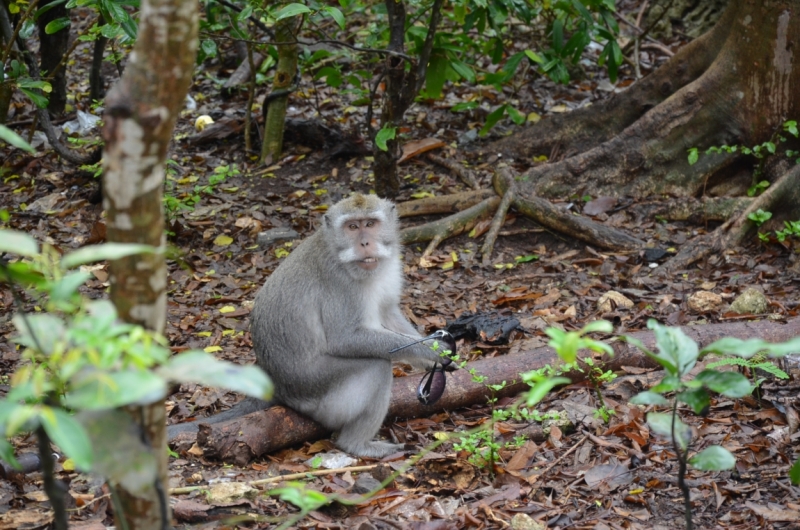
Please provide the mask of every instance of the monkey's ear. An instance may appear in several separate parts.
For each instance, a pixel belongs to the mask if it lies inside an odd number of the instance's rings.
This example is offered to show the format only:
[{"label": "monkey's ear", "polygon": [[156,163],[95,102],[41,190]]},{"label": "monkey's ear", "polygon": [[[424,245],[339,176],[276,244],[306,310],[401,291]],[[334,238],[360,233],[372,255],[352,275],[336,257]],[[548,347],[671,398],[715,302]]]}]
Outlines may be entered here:
[{"label": "monkey's ear", "polygon": [[328,213],[327,213],[323,215],[323,221],[326,228],[329,229],[332,227],[330,217]]}]

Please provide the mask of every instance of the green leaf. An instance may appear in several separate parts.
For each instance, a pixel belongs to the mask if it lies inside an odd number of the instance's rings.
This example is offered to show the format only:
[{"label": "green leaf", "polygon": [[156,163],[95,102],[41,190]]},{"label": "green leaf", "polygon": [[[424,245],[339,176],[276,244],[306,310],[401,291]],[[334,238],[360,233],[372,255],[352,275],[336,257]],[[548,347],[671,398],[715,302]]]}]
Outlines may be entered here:
[{"label": "green leaf", "polygon": [[0,458],[7,463],[12,467],[17,470],[21,470],[21,466],[16,459],[14,453],[14,447],[4,438],[0,437]]},{"label": "green leaf", "polygon": [[431,55],[426,72],[426,91],[428,96],[434,99],[440,98],[444,84],[446,80],[446,74],[449,61],[443,50],[435,50]]},{"label": "green leaf", "polygon": [[85,283],[88,279],[92,277],[92,273],[80,271],[76,271],[66,275],[54,284],[50,290],[50,297],[54,302],[67,301],[72,297],[78,293],[78,288]]},{"label": "green leaf", "polygon": [[472,68],[466,63],[462,61],[458,60],[452,60],[450,63],[451,68],[456,72],[470,84],[474,84],[476,81],[476,77],[474,72]]},{"label": "green leaf", "polygon": [[21,91],[38,107],[43,109],[47,107],[48,103],[48,99],[40,94],[37,93],[25,88],[20,87],[20,91]]},{"label": "green leaf", "polygon": [[587,22],[591,24],[594,22],[592,15],[580,0],[572,0],[572,5],[583,19]]},{"label": "green leaf", "polygon": [[450,110],[454,112],[458,112],[475,109],[479,107],[478,102],[474,101],[466,102],[459,103],[453,106]]},{"label": "green leaf", "polygon": [[707,391],[702,388],[695,388],[697,389],[687,390],[676,395],[676,399],[681,402],[688,404],[696,414],[701,415],[707,412],[710,405],[710,397]]},{"label": "green leaf", "polygon": [[255,366],[242,366],[227,362],[218,360],[211,355],[199,350],[193,350],[173,356],[155,371],[164,379],[182,383],[198,383],[208,386],[224,388],[250,396],[266,400],[270,399],[273,391],[272,384],[268,376],[259,368]]},{"label": "green leaf", "polygon": [[213,40],[209,39],[203,39],[201,42],[201,51],[206,58],[213,58],[217,56],[217,45]]},{"label": "green leaf", "polygon": [[796,337],[785,342],[781,343],[770,343],[761,339],[751,339],[743,340],[730,337],[726,337],[711,344],[702,350],[702,354],[714,353],[722,355],[734,355],[744,358],[749,358],[761,352],[765,352],[771,357],[779,357],[794,353],[800,352],[800,337]]},{"label": "green leaf", "polygon": [[388,147],[387,142],[396,138],[396,127],[387,127],[385,124],[382,129],[377,132],[375,139],[375,144],[383,151],[387,151]]},{"label": "green leaf", "polygon": [[0,252],[9,253],[27,257],[32,257],[38,255],[39,250],[37,241],[31,236],[25,233],[19,231],[2,229],[0,232]]},{"label": "green leaf", "polygon": [[128,370],[110,373],[97,370],[77,376],[71,391],[65,396],[65,402],[69,407],[79,410],[100,410],[119,407],[134,404],[148,404],[164,397],[167,390],[166,381],[152,372],[145,370]]},{"label": "green leaf", "polygon": [[674,327],[663,326],[653,319],[648,321],[648,328],[654,331],[656,342],[659,348],[658,357],[669,361],[676,371],[671,373],[680,377],[688,373],[694,366],[698,358],[699,350],[697,344],[683,332],[680,328]]},{"label": "green leaf", "polygon": [[157,459],[150,448],[143,443],[140,429],[129,414],[121,410],[112,409],[104,411],[82,412],[74,417],[84,428],[89,438],[93,452],[93,464],[92,471],[100,475],[115,485],[122,485],[127,491],[140,492],[147,490],[157,478]]},{"label": "green leaf", "polygon": [[792,484],[795,485],[800,485],[800,457],[793,465],[789,472],[789,476]]},{"label": "green leaf", "polygon": [[346,25],[344,16],[342,12],[338,8],[331,6],[326,6],[322,8],[322,11],[326,12],[333,18],[335,22],[339,25],[340,29],[344,30]]},{"label": "green leaf", "polygon": [[658,384],[651,388],[652,391],[659,393],[665,393],[674,391],[678,390],[683,387],[679,377],[667,375]]},{"label": "green leaf", "polygon": [[49,93],[52,91],[52,87],[50,83],[45,81],[39,81],[29,78],[22,79],[18,79],[16,83],[17,83],[18,87],[42,90],[45,93]]},{"label": "green leaf", "polygon": [[738,372],[710,370],[704,370],[695,377],[695,380],[700,382],[706,387],[713,391],[731,398],[740,398],[751,394],[753,389],[752,385],[746,377]]},{"label": "green leaf", "polygon": [[613,325],[609,321],[601,320],[597,320],[599,321],[594,321],[587,324],[581,329],[582,333],[590,333],[594,332],[611,333],[613,332]]},{"label": "green leaf", "polygon": [[14,341],[36,351],[41,347],[41,353],[48,356],[53,354],[55,350],[57,342],[63,340],[66,331],[63,321],[54,314],[46,313],[37,313],[39,314],[14,315],[12,321],[20,335]]},{"label": "green leaf", "polygon": [[315,80],[316,79],[326,78],[327,85],[333,88],[337,88],[342,85],[343,80],[342,76],[339,70],[332,66],[328,66],[320,69],[315,76]]},{"label": "green leaf", "polygon": [[73,418],[62,409],[47,407],[42,407],[40,414],[40,420],[47,434],[55,444],[61,448],[66,455],[76,463],[77,467],[84,471],[90,470],[92,463],[92,447],[88,436],[82,426]]},{"label": "green leaf", "polygon": [[688,161],[689,165],[693,165],[697,163],[699,156],[698,148],[694,147],[689,149],[688,150]]},{"label": "green leaf", "polygon": [[70,26],[70,20],[67,16],[50,21],[45,27],[45,33],[49,35],[53,34],[61,30]]},{"label": "green leaf", "polygon": [[[647,422],[653,432],[668,439],[672,439],[673,418],[673,414],[650,412],[647,416]],[[683,450],[687,448],[692,438],[691,428],[684,423],[678,417],[674,417],[674,423],[675,437],[679,447]]]},{"label": "green leaf", "polygon": [[648,391],[644,391],[631,398],[629,402],[634,404],[643,405],[650,405],[665,406],[669,405],[669,401],[665,398],[659,394],[654,392]]},{"label": "green leaf", "polygon": [[506,109],[510,118],[516,125],[520,125],[524,124],[526,120],[526,116],[520,113],[517,109],[510,105],[507,105]]},{"label": "green leaf", "polygon": [[544,59],[537,54],[530,50],[525,50],[524,52],[528,59],[537,64],[544,64]]},{"label": "green leaf", "polygon": [[66,269],[89,263],[106,260],[114,260],[138,254],[149,254],[156,253],[158,249],[149,245],[121,243],[105,243],[105,244],[85,246],[62,257],[61,266]]},{"label": "green leaf", "polygon": [[529,389],[527,393],[526,406],[532,406],[541,401],[554,387],[571,383],[570,379],[562,377],[552,377],[539,380]]},{"label": "green leaf", "polygon": [[710,446],[689,459],[689,463],[696,468],[705,471],[721,471],[735,468],[736,460],[733,454],[729,451],[719,446]]},{"label": "green leaf", "polygon": [[[0,139],[13,146],[33,154],[35,151],[25,140],[13,131],[0,123]],[[0,231],[0,236],[6,232],[7,231]],[[0,245],[3,245],[2,237],[0,239]]]},{"label": "green leaf", "polygon": [[499,106],[488,115],[485,123],[478,135],[482,137],[485,136],[488,132],[505,114],[507,105],[504,104]]},{"label": "green leaf", "polygon": [[325,494],[311,489],[303,483],[294,482],[290,482],[285,487],[272,489],[268,494],[277,496],[282,500],[293,504],[300,509],[304,513],[314,510],[331,502]]},{"label": "green leaf", "polygon": [[287,5],[282,8],[274,15],[276,21],[295,16],[311,12],[311,9],[304,5],[299,3],[292,3]]}]

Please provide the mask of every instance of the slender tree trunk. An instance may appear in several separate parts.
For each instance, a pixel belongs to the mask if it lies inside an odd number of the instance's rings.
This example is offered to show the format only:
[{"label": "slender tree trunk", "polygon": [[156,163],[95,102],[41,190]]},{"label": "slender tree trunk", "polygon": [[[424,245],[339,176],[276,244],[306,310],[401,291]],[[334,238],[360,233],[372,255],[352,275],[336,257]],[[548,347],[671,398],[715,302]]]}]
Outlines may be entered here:
[{"label": "slender tree trunk", "polygon": [[[102,65],[104,57],[104,53],[108,40],[100,34],[94,42],[92,62],[90,74],[90,99],[93,101],[102,99],[105,94],[105,88],[102,73]],[[98,26],[103,26],[107,23],[101,14],[98,20]]]},{"label": "slender tree trunk", "polygon": [[66,69],[62,66],[53,77],[52,72],[61,61],[68,47],[70,28],[64,28],[52,34],[47,34],[44,29],[48,23],[56,19],[69,16],[69,10],[65,7],[67,3],[60,3],[41,15],[37,20],[40,42],[40,67],[44,76],[48,77],[53,90],[48,95],[49,100],[48,109],[52,114],[61,114],[65,109],[67,97],[66,82]]},{"label": "slender tree trunk", "polygon": [[[107,238],[109,242],[142,243],[165,249],[162,197],[165,161],[175,122],[191,83],[197,47],[198,4],[190,0],[143,0],[139,32],[134,51],[121,80],[109,93],[106,102],[104,137],[105,142],[104,173],[104,205],[107,215]],[[167,490],[167,454],[165,450],[165,410],[161,401],[128,410],[140,427],[143,440],[153,448],[159,462],[159,479],[149,487],[134,489],[125,484],[113,484],[117,496],[116,527],[137,530],[168,529],[170,524]],[[123,320],[138,323],[158,332],[163,330],[166,314],[166,267],[163,253],[121,259],[111,263],[111,298]]]},{"label": "slender tree trunk", "polygon": [[[265,104],[266,117],[261,157],[261,163],[277,161],[282,151],[285,123],[286,110],[289,96],[297,74],[298,48],[296,44],[281,44],[277,46],[278,52],[278,61],[271,94]],[[294,43],[299,26],[298,20],[303,20],[298,17],[291,17],[281,20],[275,25],[276,43]]]}]

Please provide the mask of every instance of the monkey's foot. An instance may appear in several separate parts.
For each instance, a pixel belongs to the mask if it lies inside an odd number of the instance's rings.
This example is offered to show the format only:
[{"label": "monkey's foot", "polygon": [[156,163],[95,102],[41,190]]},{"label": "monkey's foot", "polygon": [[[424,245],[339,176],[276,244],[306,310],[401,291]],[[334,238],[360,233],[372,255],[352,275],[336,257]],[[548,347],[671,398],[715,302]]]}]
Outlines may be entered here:
[{"label": "monkey's foot", "polygon": [[363,442],[356,444],[344,444],[337,441],[337,445],[344,451],[356,456],[372,458],[382,458],[391,454],[406,450],[404,444],[395,444],[386,442],[374,441],[369,442]]}]

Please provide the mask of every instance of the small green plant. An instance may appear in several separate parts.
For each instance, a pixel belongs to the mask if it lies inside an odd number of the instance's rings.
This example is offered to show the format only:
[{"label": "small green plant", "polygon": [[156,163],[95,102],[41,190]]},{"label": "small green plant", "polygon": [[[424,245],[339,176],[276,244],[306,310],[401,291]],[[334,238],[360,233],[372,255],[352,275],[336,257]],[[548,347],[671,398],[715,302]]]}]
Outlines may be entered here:
[{"label": "small green plant", "polygon": [[785,229],[775,231],[775,235],[779,242],[783,242],[788,236],[800,237],[800,221],[784,221]]},{"label": "small green plant", "polygon": [[[769,140],[753,147],[734,145],[711,146],[706,150],[704,154],[726,153],[730,154],[738,152],[755,158],[759,161],[753,172],[751,185],[747,191],[747,195],[751,197],[759,195],[771,184],[767,181],[759,180],[764,170],[766,161],[768,157],[776,154],[778,150],[777,144],[786,142],[787,138],[784,133],[798,138],[799,133],[796,120],[787,120],[773,134]],[[697,147],[688,149],[688,163],[693,166],[699,159],[699,151]],[[783,155],[789,158],[794,158],[800,155],[797,151],[786,149]],[[795,162],[800,164],[800,157]]]},{"label": "small green plant", "polygon": [[768,211],[765,211],[759,208],[756,212],[752,212],[748,215],[748,219],[756,224],[759,228],[763,223],[767,221],[772,217],[772,213]]},{"label": "small green plant", "polygon": [[588,333],[596,332],[609,333],[613,331],[613,326],[609,322],[601,320],[587,324],[581,330],[568,332],[551,327],[544,332],[551,338],[548,345],[556,350],[557,355],[565,364],[555,368],[548,365],[542,368],[521,374],[521,379],[532,387],[526,392],[525,402],[528,408],[542,400],[554,387],[570,383],[569,379],[560,375],[576,366],[578,352],[583,349],[587,349],[613,356],[613,349],[605,343],[586,337]]},{"label": "small green plant", "polygon": [[[63,256],[50,245],[41,247],[30,235],[10,230],[0,230],[0,282],[8,285],[17,303],[22,302],[17,286],[23,286],[41,311],[33,313],[19,312],[11,319],[19,335],[13,340],[23,347],[23,361],[11,379],[11,388],[0,404],[0,458],[17,467],[12,445],[5,439],[22,432],[34,432],[37,438],[43,466],[45,486],[59,521],[67,519],[63,501],[53,478],[49,444],[52,439],[80,470],[98,473],[114,484],[123,484],[131,488],[157,479],[157,457],[142,441],[144,437],[130,415],[119,409],[126,406],[148,404],[165,397],[171,381],[192,382],[235,389],[248,395],[267,398],[271,395],[271,384],[262,370],[219,361],[203,351],[189,351],[172,356],[164,338],[139,326],[118,321],[114,305],[106,300],[86,300],[77,290],[90,278],[90,273],[74,269],[83,264],[158,251],[145,245],[108,244],[84,247]],[[6,261],[4,254],[16,255],[14,261]]]},{"label": "small green plant", "polygon": [[[710,446],[689,458],[693,435],[692,429],[679,418],[678,403],[685,403],[697,414],[705,415],[710,405],[712,391],[735,399],[752,393],[753,387],[743,375],[735,372],[706,369],[690,379],[690,374],[701,355],[698,345],[679,328],[662,326],[654,320],[650,320],[647,327],[654,331],[658,352],[651,352],[641,341],[627,336],[626,340],[640,349],[664,368],[667,374],[656,386],[632,398],[631,403],[645,405],[668,406],[672,409],[670,413],[652,412],[647,413],[647,423],[654,432],[670,440],[678,461],[678,485],[684,496],[685,524],[687,529],[693,529],[690,490],[684,479],[688,463],[701,470],[720,470],[731,469],[735,464],[735,458],[728,450],[720,446]],[[671,401],[663,396],[668,393],[674,395]]]},{"label": "small green plant", "polygon": [[[774,234],[776,239],[780,242],[784,242],[786,238],[791,236],[800,238],[800,220],[798,221],[784,221],[784,229],[775,231]],[[748,219],[759,227],[765,222],[771,219],[773,213],[759,209],[755,212],[748,213]],[[758,234],[759,239],[763,242],[767,242],[770,240],[770,236],[769,232],[764,233],[759,231]]]},{"label": "small green plant", "polygon": [[750,358],[746,359],[738,357],[725,357],[707,364],[706,367],[710,369],[715,369],[724,366],[735,366],[741,369],[747,369],[750,373],[753,386],[757,389],[765,379],[756,377],[756,370],[760,370],[780,379],[789,379],[789,375],[771,361],[768,358],[764,353],[760,353]]},{"label": "small green plant", "polygon": [[[216,167],[208,179],[208,184],[194,186],[191,192],[177,194],[175,189],[174,178],[176,162],[167,160],[167,170],[166,189],[163,197],[166,219],[173,222],[182,211],[193,211],[204,195],[210,195],[216,192],[217,187],[230,177],[241,174],[236,165],[223,165]],[[189,181],[197,181],[197,176],[185,179]]]}]

